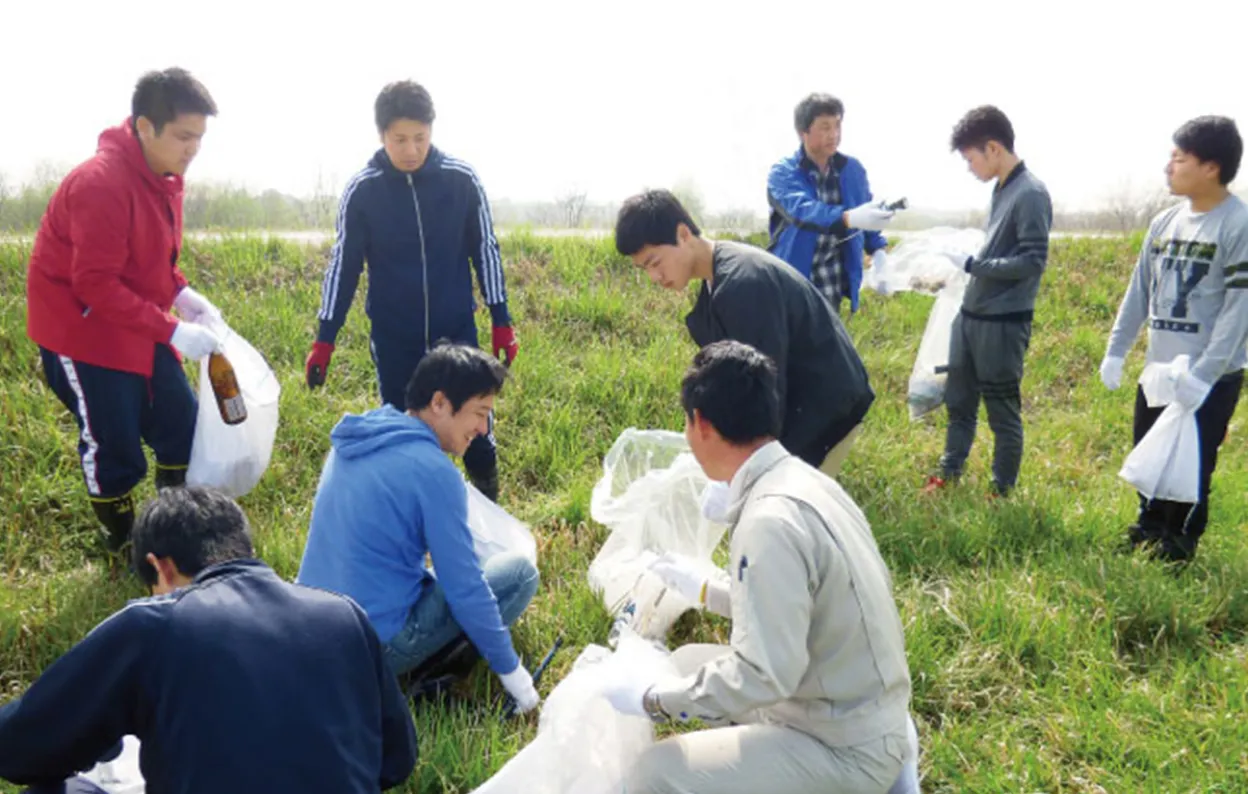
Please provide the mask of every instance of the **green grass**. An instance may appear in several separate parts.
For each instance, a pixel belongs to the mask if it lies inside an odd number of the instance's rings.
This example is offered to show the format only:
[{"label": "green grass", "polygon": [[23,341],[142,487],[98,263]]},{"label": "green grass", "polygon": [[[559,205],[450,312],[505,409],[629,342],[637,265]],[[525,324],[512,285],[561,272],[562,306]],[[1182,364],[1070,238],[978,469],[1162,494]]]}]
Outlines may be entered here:
[{"label": "green grass", "polygon": [[[1130,447],[1131,391],[1107,392],[1099,384],[1096,367],[1139,242],[1125,239],[1056,241],[1042,292],[1023,388],[1027,443],[1020,488],[1006,504],[988,503],[990,433],[982,426],[964,483],[931,502],[916,493],[943,446],[943,415],[911,424],[904,405],[907,381],[932,298],[906,294],[885,299],[869,293],[849,326],[880,396],[841,479],[867,513],[892,570],[906,630],[926,792],[1248,792],[1248,588],[1248,466],[1242,410],[1221,455],[1210,525],[1196,564],[1181,574],[1114,550],[1133,514],[1134,494],[1116,474]],[[520,236],[505,239],[509,287],[522,350],[497,411],[504,506],[536,527],[544,585],[516,631],[519,650],[532,661],[562,632],[568,641],[541,687],[547,693],[587,643],[605,641],[609,617],[586,585],[585,570],[606,533],[589,520],[589,493],[610,443],[628,426],[682,428],[677,382],[694,349],[682,325],[692,297],[664,292],[613,253],[610,242]],[[74,449],[75,425],[42,381],[36,349],[24,335],[24,245],[0,246],[0,601],[0,700],[20,693],[45,667],[140,588],[99,559]],[[297,571],[316,482],[330,429],[343,412],[365,410],[376,402],[361,290],[341,337],[326,389],[311,394],[302,385],[303,360],[313,335],[324,249],[242,239],[188,245],[183,266],[192,282],[225,310],[227,319],[271,360],[283,383],[281,426],[270,472],[243,504],[255,528],[259,554],[287,578]],[[423,709],[416,715],[422,761],[407,791],[469,792],[534,736],[536,719],[503,725],[477,708]],[[673,638],[684,641],[726,637],[724,621],[686,615]],[[470,683],[483,703],[500,688],[484,673]],[[1143,366],[1138,345],[1126,370],[1129,383]]]}]

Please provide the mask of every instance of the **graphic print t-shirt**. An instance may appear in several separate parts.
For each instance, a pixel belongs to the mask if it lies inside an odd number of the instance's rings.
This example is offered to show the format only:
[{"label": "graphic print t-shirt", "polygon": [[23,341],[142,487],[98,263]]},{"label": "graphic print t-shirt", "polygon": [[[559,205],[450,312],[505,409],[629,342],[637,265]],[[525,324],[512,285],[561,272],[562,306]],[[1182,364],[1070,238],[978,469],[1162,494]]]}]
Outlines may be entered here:
[{"label": "graphic print t-shirt", "polygon": [[1147,363],[1168,363],[1181,354],[1190,355],[1193,375],[1208,385],[1248,365],[1248,205],[1233,195],[1208,212],[1195,213],[1187,203],[1163,211],[1154,219],[1110,337],[1109,356],[1125,357],[1145,320],[1149,323]]}]

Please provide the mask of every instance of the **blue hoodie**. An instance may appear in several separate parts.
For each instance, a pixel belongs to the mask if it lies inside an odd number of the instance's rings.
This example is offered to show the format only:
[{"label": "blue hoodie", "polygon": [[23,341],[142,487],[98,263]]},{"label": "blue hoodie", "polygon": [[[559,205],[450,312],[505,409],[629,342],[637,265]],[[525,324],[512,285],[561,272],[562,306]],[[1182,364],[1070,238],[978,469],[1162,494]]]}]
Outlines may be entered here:
[{"label": "blue hoodie", "polygon": [[453,617],[496,674],[514,672],[520,661],[475,551],[467,520],[467,491],[462,475],[443,451],[435,433],[426,423],[388,404],[360,415],[346,414],[331,432],[332,447],[324,466],[315,500],[307,542],[297,582],[350,596],[364,609],[382,641],[387,643],[403,628],[411,608],[436,584],[424,563],[428,551]]}]

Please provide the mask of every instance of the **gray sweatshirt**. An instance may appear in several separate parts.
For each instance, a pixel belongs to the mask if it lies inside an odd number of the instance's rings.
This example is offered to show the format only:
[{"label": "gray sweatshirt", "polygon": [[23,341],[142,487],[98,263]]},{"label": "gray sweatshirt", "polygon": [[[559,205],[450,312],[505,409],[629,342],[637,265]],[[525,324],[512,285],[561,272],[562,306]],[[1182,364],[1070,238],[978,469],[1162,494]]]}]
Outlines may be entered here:
[{"label": "gray sweatshirt", "polygon": [[1047,262],[1049,237],[1052,221],[1052,205],[1046,186],[1020,162],[1002,184],[994,188],[984,246],[967,266],[971,277],[965,293],[962,307],[965,314],[982,319],[1029,320],[1033,311],[1043,272]]},{"label": "gray sweatshirt", "polygon": [[1245,368],[1248,363],[1248,205],[1232,195],[1209,212],[1194,213],[1187,202],[1160,212],[1153,220],[1109,338],[1107,356],[1125,358],[1146,319],[1149,323],[1146,363],[1168,363],[1182,353],[1191,356],[1191,374],[1211,386],[1221,378]]}]

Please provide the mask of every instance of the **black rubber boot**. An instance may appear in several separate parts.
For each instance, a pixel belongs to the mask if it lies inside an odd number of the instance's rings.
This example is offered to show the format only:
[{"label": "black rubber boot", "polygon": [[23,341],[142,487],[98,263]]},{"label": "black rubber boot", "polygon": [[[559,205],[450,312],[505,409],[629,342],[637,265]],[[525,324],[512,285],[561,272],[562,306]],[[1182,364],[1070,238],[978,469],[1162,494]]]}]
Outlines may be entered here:
[{"label": "black rubber boot", "polygon": [[158,490],[173,487],[181,487],[185,485],[187,469],[185,466],[177,467],[165,467],[158,464],[155,476],[155,484]]},{"label": "black rubber boot", "polygon": [[119,552],[129,540],[135,519],[133,497],[128,494],[118,498],[103,500],[91,500],[92,507],[107,533],[107,546],[110,552]]},{"label": "black rubber boot", "polygon": [[469,470],[469,477],[475,487],[484,495],[493,502],[497,503],[499,495],[499,481],[496,465],[488,473],[483,475]]}]

